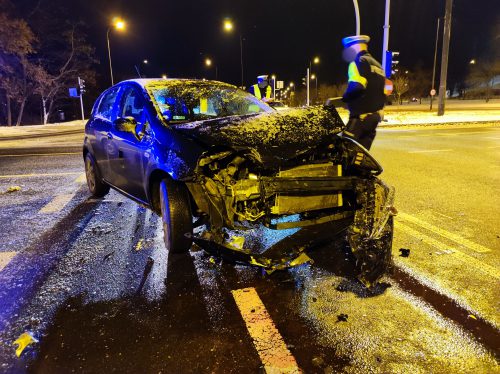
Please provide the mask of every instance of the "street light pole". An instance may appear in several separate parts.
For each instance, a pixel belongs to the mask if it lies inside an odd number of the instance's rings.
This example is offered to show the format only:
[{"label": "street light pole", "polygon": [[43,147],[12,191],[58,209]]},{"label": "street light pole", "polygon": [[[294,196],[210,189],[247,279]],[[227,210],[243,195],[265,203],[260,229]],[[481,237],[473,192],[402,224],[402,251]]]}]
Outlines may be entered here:
[{"label": "street light pole", "polygon": [[243,57],[243,39],[241,34],[239,34],[240,42],[240,53],[241,71],[241,89],[244,89],[244,76]]},{"label": "street light pole", "polygon": [[446,87],[447,73],[448,63],[449,47],[451,32],[451,20],[453,0],[446,0],[446,6],[444,22],[443,38],[443,42],[441,64],[441,70],[439,91],[438,104],[438,111],[437,115],[440,116],[444,115],[445,105]]},{"label": "street light pole", "polygon": [[111,86],[115,85],[114,84],[113,74],[112,65],[111,55],[110,46],[110,42],[109,35],[111,28],[112,27],[108,27],[106,36],[107,38],[107,45],[108,51],[109,65],[111,80]]},{"label": "street light pole", "polygon": [[360,35],[360,22],[359,9],[358,2],[357,0],[353,0],[354,7],[355,11],[356,25],[356,35]]},{"label": "street light pole", "polygon": [[[431,92],[434,92],[435,88],[435,74],[437,58],[437,54],[438,44],[439,34],[440,18],[438,18],[437,26],[436,31],[436,35],[435,46],[434,57],[433,72],[432,77]],[[432,110],[433,104],[433,100],[434,96],[435,95],[431,94],[430,105],[430,110]]]}]

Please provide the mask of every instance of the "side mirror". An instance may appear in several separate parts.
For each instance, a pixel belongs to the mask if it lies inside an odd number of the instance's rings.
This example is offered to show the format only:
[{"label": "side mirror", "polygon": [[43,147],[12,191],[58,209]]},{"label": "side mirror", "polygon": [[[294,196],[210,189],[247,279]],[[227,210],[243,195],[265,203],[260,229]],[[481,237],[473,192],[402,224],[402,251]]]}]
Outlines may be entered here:
[{"label": "side mirror", "polygon": [[137,121],[132,117],[120,117],[115,120],[113,124],[114,124],[115,129],[119,131],[131,133],[135,135],[136,135],[136,131]]}]

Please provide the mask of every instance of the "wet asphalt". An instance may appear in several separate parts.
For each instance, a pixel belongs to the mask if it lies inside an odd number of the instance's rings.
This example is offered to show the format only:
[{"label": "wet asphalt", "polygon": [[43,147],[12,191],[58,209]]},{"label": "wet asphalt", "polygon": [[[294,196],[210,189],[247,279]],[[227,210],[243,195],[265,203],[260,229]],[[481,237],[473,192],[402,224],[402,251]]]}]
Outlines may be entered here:
[{"label": "wet asphalt", "polygon": [[[189,254],[171,255],[163,247],[161,221],[156,215],[113,191],[105,199],[91,199],[79,177],[84,170],[78,147],[50,149],[17,149],[15,157],[0,149],[0,176],[0,197],[1,253],[14,253],[0,273],[0,371],[19,373],[114,372],[140,373],[265,372],[264,365],[230,291],[248,287],[255,288],[298,367],[305,373],[363,372],[499,372],[498,287],[499,256],[498,197],[494,192],[500,181],[499,161],[500,128],[462,129],[380,130],[373,152],[385,168],[384,180],[396,186],[400,226],[396,225],[394,248],[397,271],[370,293],[352,279],[352,266],[342,238],[309,252],[315,263],[265,276],[259,269],[214,258],[194,244]],[[11,343],[24,332],[30,332],[38,341],[17,358]],[[40,213],[41,209],[58,195],[71,195],[71,199],[59,211]],[[410,249],[409,257],[401,257],[400,247]],[[4,193],[11,186],[22,187],[19,191]],[[13,175],[46,174],[38,177]]]}]

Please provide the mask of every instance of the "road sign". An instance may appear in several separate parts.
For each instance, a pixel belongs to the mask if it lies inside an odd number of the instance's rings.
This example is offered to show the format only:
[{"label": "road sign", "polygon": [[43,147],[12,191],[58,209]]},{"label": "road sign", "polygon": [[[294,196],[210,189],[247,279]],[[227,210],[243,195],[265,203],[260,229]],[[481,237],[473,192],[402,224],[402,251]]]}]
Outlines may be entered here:
[{"label": "road sign", "polygon": [[436,90],[435,89],[431,89],[430,94],[431,96],[435,96],[436,94]]},{"label": "road sign", "polygon": [[80,96],[78,92],[78,89],[76,88],[69,88],[69,96],[72,97],[78,97]]},{"label": "road sign", "polygon": [[283,89],[284,87],[284,81],[277,81],[276,84],[276,88],[279,89]]}]

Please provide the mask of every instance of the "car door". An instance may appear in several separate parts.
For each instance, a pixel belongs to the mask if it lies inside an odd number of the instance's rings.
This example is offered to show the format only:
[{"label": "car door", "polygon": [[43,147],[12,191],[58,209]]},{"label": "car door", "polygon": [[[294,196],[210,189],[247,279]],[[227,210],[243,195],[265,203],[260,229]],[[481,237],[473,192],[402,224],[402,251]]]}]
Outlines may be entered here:
[{"label": "car door", "polygon": [[110,158],[110,166],[112,177],[111,183],[118,188],[125,192],[142,201],[146,201],[146,194],[144,176],[145,164],[147,161],[145,154],[151,143],[149,115],[145,107],[145,101],[141,92],[132,85],[124,85],[121,92],[117,108],[116,118],[128,118],[132,117],[137,123],[135,132],[131,132],[119,131],[116,126],[112,126],[112,140],[114,151],[113,158]]},{"label": "car door", "polygon": [[114,110],[119,89],[118,87],[113,87],[104,93],[101,98],[90,125],[95,137],[94,141],[91,143],[94,157],[95,158],[102,177],[106,180],[110,180],[109,152],[112,147],[109,136],[114,118]]}]

